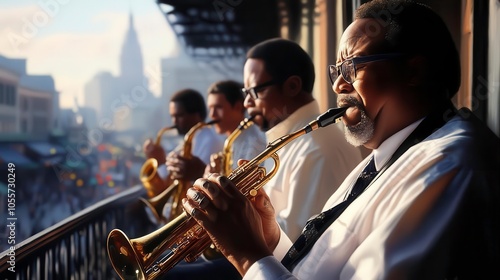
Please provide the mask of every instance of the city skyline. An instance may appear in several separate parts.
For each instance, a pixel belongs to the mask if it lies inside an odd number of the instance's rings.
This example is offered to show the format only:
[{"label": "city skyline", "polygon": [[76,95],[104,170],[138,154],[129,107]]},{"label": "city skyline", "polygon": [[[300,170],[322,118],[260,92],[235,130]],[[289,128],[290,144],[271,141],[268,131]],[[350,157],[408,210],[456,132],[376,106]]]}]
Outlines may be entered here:
[{"label": "city skyline", "polygon": [[17,1],[10,0],[0,3],[0,17],[2,22],[0,30],[0,54],[10,58],[27,58],[27,72],[31,75],[50,75],[54,78],[61,108],[72,108],[76,99],[79,105],[84,105],[83,100],[84,85],[100,72],[108,72],[114,75],[119,75],[119,60],[122,44],[128,29],[130,13],[134,18],[134,25],[141,45],[144,64],[144,73],[149,82],[149,89],[158,97],[161,92],[161,81],[160,64],[162,58],[173,55],[176,51],[177,40],[161,11],[154,1],[149,3],[138,0],[120,1],[116,0],[100,2],[96,0],[86,1],[79,0]]}]

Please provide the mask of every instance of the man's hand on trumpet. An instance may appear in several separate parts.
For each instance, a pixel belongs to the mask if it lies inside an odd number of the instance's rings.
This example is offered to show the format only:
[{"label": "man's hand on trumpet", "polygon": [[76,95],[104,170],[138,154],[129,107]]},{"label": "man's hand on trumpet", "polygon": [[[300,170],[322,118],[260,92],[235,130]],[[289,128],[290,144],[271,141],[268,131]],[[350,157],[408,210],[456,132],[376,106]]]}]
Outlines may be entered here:
[{"label": "man's hand on trumpet", "polygon": [[251,264],[263,257],[271,255],[279,240],[280,234],[280,229],[276,221],[274,210],[267,195],[264,190],[260,189],[255,197],[249,199],[242,194],[230,180],[217,174],[212,174],[206,179],[198,179],[193,186],[187,192],[187,198],[183,199],[183,207],[209,234],[213,242],[225,257],[237,268],[241,275],[245,274]]}]

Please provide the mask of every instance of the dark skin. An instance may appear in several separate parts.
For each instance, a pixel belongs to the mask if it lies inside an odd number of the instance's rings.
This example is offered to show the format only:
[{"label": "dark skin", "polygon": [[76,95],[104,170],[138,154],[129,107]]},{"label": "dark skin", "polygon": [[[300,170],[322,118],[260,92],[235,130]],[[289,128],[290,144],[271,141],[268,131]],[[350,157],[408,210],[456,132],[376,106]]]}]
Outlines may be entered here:
[{"label": "dark skin", "polygon": [[167,169],[171,175],[170,177],[173,179],[177,179],[188,180],[192,181],[203,176],[206,165],[202,160],[197,157],[193,156],[190,158],[185,157],[175,152],[170,152],[167,156],[166,163]]},{"label": "dark skin", "polygon": [[[193,186],[187,193],[188,199],[183,199],[183,205],[186,211],[192,214],[208,232],[213,242],[225,257],[236,267],[240,274],[244,275],[250,266],[256,261],[263,257],[272,255],[272,248],[276,247],[279,240],[280,230],[275,218],[275,212],[269,198],[263,189],[259,190],[256,196],[249,199],[241,194],[234,184],[225,177],[213,174],[206,179],[198,179]],[[204,210],[199,210],[198,203],[192,200],[194,191],[202,193],[207,197],[201,205]],[[245,232],[245,235],[234,234],[233,229],[221,225],[238,225],[237,232]],[[232,238],[218,238],[222,236],[228,236],[232,234]],[[252,221],[251,223],[241,223],[247,220]],[[227,248],[238,248],[238,250],[232,250]],[[237,162],[241,165],[244,161]],[[191,213],[193,208],[197,209]],[[234,208],[238,210],[233,213]]]},{"label": "dark skin", "polygon": [[[291,76],[281,84],[270,85],[257,93],[259,98],[255,100],[248,94],[245,99],[244,105],[247,109],[250,116],[255,116],[254,121],[261,129],[266,130],[272,128],[298,109],[308,103],[314,100],[313,96],[302,89],[302,81],[300,77],[296,76]],[[245,64],[244,69],[244,84],[246,88],[254,87],[273,80],[273,77],[266,71],[264,61],[260,59],[248,59]]]},{"label": "dark skin", "polygon": [[[174,179],[195,180],[203,175],[205,164],[202,160],[197,157],[193,156],[189,158],[182,156],[176,152],[170,152],[167,156],[161,145],[155,145],[152,139],[147,139],[143,146],[143,150],[147,158],[155,158],[159,164],[166,164],[169,175],[164,185],[170,185]],[[178,102],[170,102],[169,109],[172,121],[180,135],[184,135],[195,125],[202,120],[201,116],[197,113],[190,113],[186,112],[182,104]]]},{"label": "dark skin", "polygon": [[[339,77],[331,88],[337,93],[340,100],[350,95],[362,103],[369,118],[375,122],[375,135],[364,146],[369,149],[376,149],[384,141],[393,134],[428,114],[432,100],[423,99],[417,87],[411,86],[419,84],[425,71],[425,61],[419,58],[414,58],[406,62],[405,69],[397,68],[392,61],[382,61],[358,66],[356,80],[351,86],[343,78]],[[365,28],[363,24],[372,20],[366,19],[359,19],[346,30],[340,42],[337,63],[352,57],[369,55],[381,52],[379,43],[383,38],[384,32],[368,36],[364,34]],[[360,121],[359,108],[350,106],[343,118],[343,122],[347,125],[353,125]],[[339,102],[338,106],[353,105]]]},{"label": "dark skin", "polygon": [[[183,201],[184,208],[207,230],[213,242],[243,276],[251,265],[261,258],[272,255],[280,238],[280,229],[276,222],[274,210],[266,194],[260,190],[255,198],[250,199],[242,195],[237,189],[235,183],[215,174],[208,178],[198,180]],[[374,122],[375,130],[371,139],[364,143],[365,147],[371,149],[377,148],[385,140],[396,132],[425,116],[432,106],[432,100],[425,97],[421,85],[426,66],[425,59],[417,58],[406,59],[402,65],[387,61],[379,61],[358,66],[355,82],[350,86],[341,76],[336,80],[332,88],[340,100],[338,106],[353,106],[344,99],[348,96],[355,98],[362,104],[364,108],[350,107],[343,117],[343,121],[347,126],[357,124],[360,119],[360,109],[364,109],[369,118]],[[380,42],[384,39],[383,32],[376,34],[367,34],[369,24],[373,24],[372,19],[358,19],[347,28],[340,41],[337,64],[350,57],[380,53]],[[245,72],[245,86],[253,86],[257,84],[249,73]],[[194,199],[195,192],[207,197],[201,205]],[[254,113],[267,117],[265,110],[256,109]]]},{"label": "dark skin", "polygon": [[[255,124],[265,131],[275,126],[305,104],[313,101],[314,99],[311,94],[302,90],[302,82],[299,76],[291,76],[281,84],[271,85],[258,92],[258,99],[253,99],[250,95],[246,95],[243,106],[248,110],[248,114],[254,117]],[[272,80],[274,78],[266,71],[264,61],[260,59],[248,59],[244,66],[244,86],[248,88],[257,86]],[[221,168],[221,159],[219,155],[212,155],[210,164],[205,170],[204,178],[211,173],[220,172]],[[224,106],[220,98],[214,98],[211,93],[208,98],[208,102],[211,115],[214,114],[210,104]],[[231,126],[226,125],[226,127],[233,127],[232,129],[228,129],[224,132],[228,135],[236,128],[243,116],[242,110],[241,117],[236,118],[237,122],[232,123]],[[232,108],[233,115],[237,115],[239,107]],[[226,108],[225,111],[230,111]]]},{"label": "dark skin", "polygon": [[[272,255],[272,248],[276,247],[281,232],[275,218],[275,212],[266,193],[261,188],[255,197],[248,199],[239,192],[231,181],[227,180],[223,183],[218,182],[222,178],[217,174],[212,174],[206,179],[198,179],[187,195],[184,206],[188,213],[199,205],[192,200],[194,193],[199,192],[210,198],[202,206],[210,213],[214,213],[215,217],[206,216],[207,220],[203,222],[199,220],[201,224],[210,228],[209,233],[214,243],[221,251],[235,266],[242,275],[252,264],[263,256]],[[254,122],[264,129],[269,129],[288,117],[293,112],[308,103],[314,100],[311,94],[302,90],[302,82],[299,76],[291,76],[280,85],[272,85],[259,92],[257,100],[252,99],[250,95],[246,96],[244,104],[250,116],[255,116]],[[263,60],[257,59],[248,59],[244,68],[244,81],[245,87],[253,87],[269,81],[272,77],[265,69]],[[238,225],[238,231],[244,231],[245,235],[234,235],[230,227],[221,227],[222,224]],[[216,236],[226,236],[233,234],[234,239],[220,239]],[[225,248],[240,248],[242,254]],[[241,224],[241,221],[248,219],[254,222]],[[208,188],[202,187],[206,183],[210,183]],[[216,214],[217,210],[222,210],[220,214]],[[200,215],[205,215],[199,210]],[[239,164],[245,162],[240,160]],[[235,212],[231,213],[234,208]],[[252,225],[260,225],[256,227]]]}]

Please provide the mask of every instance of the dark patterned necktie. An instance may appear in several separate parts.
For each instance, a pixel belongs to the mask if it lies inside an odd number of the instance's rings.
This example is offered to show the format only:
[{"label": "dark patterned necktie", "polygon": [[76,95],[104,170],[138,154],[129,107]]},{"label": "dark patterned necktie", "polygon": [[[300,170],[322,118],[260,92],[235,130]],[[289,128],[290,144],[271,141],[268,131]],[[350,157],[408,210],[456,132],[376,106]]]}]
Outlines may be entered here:
[{"label": "dark patterned necktie", "polygon": [[383,167],[376,172],[373,159],[372,158],[357,180],[346,200],[308,221],[301,235],[294,244],[282,261],[282,264],[291,272],[295,266],[309,251],[320,236],[348,206],[355,198],[359,196],[370,183],[375,178],[386,170],[403,154],[412,146],[420,142],[430,135],[435,130],[442,126],[457,113],[451,101],[448,100],[441,104],[437,104],[433,110],[402,143]]},{"label": "dark patterned necktie", "polygon": [[310,249],[319,237],[347,207],[351,202],[355,200],[365,189],[376,176],[378,172],[376,171],[373,157],[361,173],[354,185],[351,191],[345,200],[332,208],[321,213],[307,222],[305,227],[302,232],[302,233],[289,250],[283,259],[282,264],[291,272],[298,262]]}]

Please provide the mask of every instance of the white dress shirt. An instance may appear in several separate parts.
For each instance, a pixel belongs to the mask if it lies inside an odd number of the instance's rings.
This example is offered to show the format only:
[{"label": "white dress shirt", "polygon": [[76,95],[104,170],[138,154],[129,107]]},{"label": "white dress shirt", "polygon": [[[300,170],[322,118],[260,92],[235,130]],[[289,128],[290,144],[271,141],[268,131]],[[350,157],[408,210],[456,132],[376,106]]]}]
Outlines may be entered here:
[{"label": "white dress shirt", "polygon": [[237,163],[239,159],[251,160],[263,151],[265,150],[267,144],[266,142],[265,135],[255,124],[242,131],[241,133],[234,141],[232,147],[233,160],[232,165],[232,170],[238,167]]},{"label": "white dress shirt", "polygon": [[[217,134],[212,127],[203,127],[196,131],[193,138],[191,154],[199,158],[206,164],[210,164],[210,154],[222,151],[224,143],[224,139]],[[157,171],[160,177],[164,179],[168,176],[168,172],[165,164],[161,164],[158,168]],[[179,152],[183,150],[184,143],[183,139],[181,142],[174,150]]]},{"label": "white dress shirt", "polygon": [[[449,260],[464,258],[470,263],[483,255],[453,254],[464,242],[457,242],[454,246],[440,240],[451,241],[464,230],[448,231],[463,216],[455,217],[456,213],[464,214],[459,209],[460,202],[472,199],[479,210],[483,206],[474,199],[494,188],[498,188],[498,175],[488,176],[498,167],[498,137],[495,148],[476,135],[476,126],[460,116],[455,117],[423,141],[410,148],[359,196],[329,227],[321,236],[310,251],[294,268],[292,276],[279,262],[293,243],[282,232],[280,243],[272,256],[264,258],[253,264],[243,279],[385,279],[389,278],[398,279],[418,278],[415,273],[428,276],[419,279],[439,278],[444,279]],[[377,150],[373,151],[378,169],[382,167],[402,141],[415,128],[414,124],[385,141]],[[370,157],[368,157],[355,168],[325,205],[324,210],[329,209],[343,200]],[[477,151],[493,147],[491,159],[497,167],[484,166],[488,152]],[[486,223],[480,223],[474,231],[490,233],[494,227]],[[466,238],[466,242],[488,243],[480,238],[471,240]],[[470,215],[463,217],[480,220],[481,215]],[[498,207],[489,205],[486,198],[483,205],[488,209]],[[463,246],[466,250],[473,251],[476,246]],[[484,271],[473,266],[474,274]],[[466,191],[479,192],[465,197]],[[434,254],[437,247],[440,254]],[[499,269],[490,265],[489,269]]]},{"label": "white dress shirt", "polygon": [[204,127],[197,131],[193,140],[192,153],[195,156],[199,158],[206,164],[210,164],[210,158],[211,154],[220,152],[223,148],[224,142],[224,137],[220,137],[215,131],[212,127]]},{"label": "white dress shirt", "polygon": [[[299,236],[306,221],[319,212],[326,201],[349,173],[362,159],[360,150],[347,143],[338,123],[319,129],[294,140],[277,152],[280,160],[280,165],[276,174],[264,187],[276,211],[277,220],[284,232],[293,240]],[[281,122],[266,132],[267,141],[271,142],[283,136],[299,130],[315,119],[320,113],[318,103],[313,101],[297,110]],[[269,166],[268,161],[265,166]]]}]

